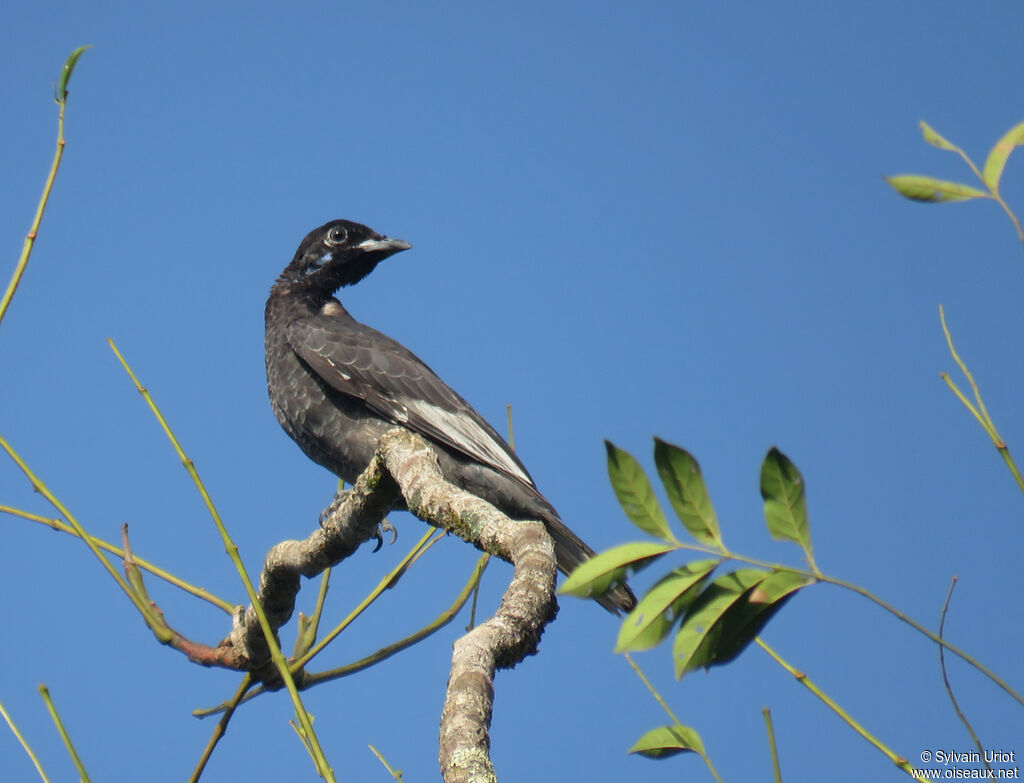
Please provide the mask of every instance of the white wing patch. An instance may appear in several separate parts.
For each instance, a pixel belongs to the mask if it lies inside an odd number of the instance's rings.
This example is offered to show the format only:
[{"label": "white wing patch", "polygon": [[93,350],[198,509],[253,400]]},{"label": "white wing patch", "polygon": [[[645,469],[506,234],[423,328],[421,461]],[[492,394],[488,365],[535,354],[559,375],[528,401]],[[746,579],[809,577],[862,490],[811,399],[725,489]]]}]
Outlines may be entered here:
[{"label": "white wing patch", "polygon": [[406,400],[406,407],[430,423],[439,430],[450,434],[454,442],[465,448],[467,453],[478,458],[483,462],[498,466],[508,473],[521,479],[528,485],[532,486],[532,481],[519,465],[495,442],[490,434],[468,416],[450,412],[423,400]]},{"label": "white wing patch", "polygon": [[346,381],[352,381],[351,375],[346,372],[339,367],[332,359],[325,357],[328,364]]}]

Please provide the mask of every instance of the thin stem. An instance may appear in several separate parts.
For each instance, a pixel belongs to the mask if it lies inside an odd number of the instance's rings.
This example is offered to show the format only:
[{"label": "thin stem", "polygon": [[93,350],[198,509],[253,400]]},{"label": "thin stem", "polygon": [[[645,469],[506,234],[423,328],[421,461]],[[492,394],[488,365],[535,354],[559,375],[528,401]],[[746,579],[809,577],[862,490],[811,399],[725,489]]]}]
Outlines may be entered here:
[{"label": "thin stem", "polygon": [[1024,706],[1024,698],[993,672],[967,653],[943,639],[926,627],[864,588],[852,583],[820,573],[815,573],[808,570],[739,555],[728,551],[724,552],[700,545],[684,543],[678,543],[677,549],[717,556],[767,569],[787,572],[805,576],[811,579],[847,589],[871,601],[963,660],[987,676],[1017,702]]},{"label": "thin stem", "polygon": [[213,751],[221,739],[226,733],[227,726],[239,704],[248,690],[252,686],[254,681],[251,674],[246,674],[232,698],[226,707],[192,774],[189,779],[189,783],[196,783],[199,779],[205,768]]},{"label": "thin stem", "polygon": [[[136,389],[144,399],[153,414],[156,418],[182,464],[188,473],[201,497],[209,513],[214,520],[218,530],[222,532],[222,537],[226,532],[211,498],[196,470],[193,461],[187,456],[163,415],[146,388],[142,385],[112,339],[108,338],[107,341],[119,361],[131,379]],[[247,576],[242,580],[248,582]]]},{"label": "thin stem", "polygon": [[[429,636],[452,621],[464,605],[473,589],[477,585],[490,557],[487,553],[481,555],[465,585],[451,605],[432,622],[410,635],[376,651],[370,655],[347,665],[315,674],[305,674],[302,680],[302,689],[306,690],[324,682],[348,676],[377,664]],[[222,711],[225,706],[221,705],[217,707],[193,711],[193,717],[204,718]],[[242,703],[264,692],[261,686],[247,694]],[[292,662],[293,671],[298,671],[302,661]]]},{"label": "thin stem", "polygon": [[954,149],[957,153],[967,164],[978,179],[987,187],[982,174],[973,161],[960,147],[954,145]]},{"label": "thin stem", "polygon": [[1020,241],[1024,244],[1024,231],[1019,221],[999,192],[998,187],[994,188],[990,187],[973,161],[960,147],[954,146],[954,149],[967,164],[978,179],[988,189],[991,196],[1002,208],[1011,220]]},{"label": "thin stem", "polygon": [[304,687],[311,687],[322,682],[350,675],[376,664],[417,643],[451,622],[462,608],[478,583],[491,556],[484,552],[478,559],[467,581],[450,606],[433,621],[415,632],[387,646],[360,660],[338,668],[307,676],[304,681]]},{"label": "thin stem", "polygon": [[470,611],[470,617],[465,629],[467,633],[472,630],[476,625],[477,608],[481,585],[481,580],[477,580],[472,592],[472,601]]},{"label": "thin stem", "polygon": [[14,722],[7,712],[2,703],[0,703],[0,714],[4,718],[10,729],[32,762],[44,783],[50,783],[38,759]]},{"label": "thin stem", "polygon": [[1024,492],[1024,478],[1011,456],[1008,447],[1004,447],[999,450],[1003,459],[1022,492]]},{"label": "thin stem", "polygon": [[248,598],[256,613],[272,660],[289,694],[299,722],[298,732],[309,748],[318,773],[324,779],[333,783],[335,777],[312,726],[312,720],[303,705],[286,659],[281,650],[250,578],[240,557],[237,545],[232,540],[214,504],[191,459],[187,456],[163,415],[147,390],[140,382],[112,340],[108,339],[109,344],[138,391],[142,396],[158,421],[204,502],[225,546],[225,550],[233,564],[245,588]]},{"label": "thin stem", "polygon": [[368,593],[348,615],[320,641],[303,655],[291,664],[293,671],[299,671],[364,612],[383,592],[391,587],[395,582],[417,558],[421,552],[431,544],[428,540],[435,534],[436,530],[428,527],[424,534],[395,567],[379,581],[376,587]]},{"label": "thin stem", "polygon": [[[304,655],[316,640],[329,585],[331,568],[327,567],[322,572],[318,594],[312,616],[306,617],[303,613],[299,613],[295,643],[292,655],[289,660],[293,661]],[[293,676],[298,670],[292,665]]]},{"label": "thin stem", "polygon": [[393,588],[404,574],[406,572],[436,544],[448,536],[448,531],[435,529],[429,532],[438,534],[435,537],[417,549],[408,562],[403,563],[401,568],[394,569],[391,583],[387,585],[387,589]]},{"label": "thin stem", "polygon": [[507,420],[508,440],[509,446],[514,452],[515,448],[515,443],[513,423],[512,405],[508,403],[506,407],[507,413]]},{"label": "thin stem", "polygon": [[773,776],[775,783],[782,783],[781,773],[776,739],[770,711],[769,707],[763,707],[762,712],[765,721],[773,769]]},{"label": "thin stem", "polygon": [[1009,217],[1017,233],[1019,240],[1024,244],[1024,231],[1019,220],[1002,197],[997,191],[993,191],[993,195],[995,199],[1000,205]]},{"label": "thin stem", "polygon": [[624,657],[647,688],[653,697],[666,713],[672,722],[679,728],[684,728],[683,725],[645,675],[641,668],[633,659],[629,653],[625,653]]},{"label": "thin stem", "polygon": [[330,581],[331,568],[329,567],[322,572],[319,590],[313,613],[310,620],[310,627],[309,632],[311,641],[315,640],[318,630],[329,587]]},{"label": "thin stem", "polygon": [[[956,713],[970,735],[987,770],[991,779],[995,777],[988,761],[982,744],[966,716],[962,711],[952,689],[948,676],[943,648],[939,645],[938,649],[941,673],[944,685]],[[944,625],[954,588],[958,580],[956,576],[952,576],[940,613],[940,618],[938,634],[941,639],[944,629]]]},{"label": "thin stem", "polygon": [[[100,550],[93,537],[88,534],[74,516],[35,474],[7,441],[0,435],[0,446],[18,466],[29,480],[34,490],[43,496],[73,528],[78,536],[86,545],[144,617],[148,625],[156,631],[150,616],[150,609],[136,594],[117,570],[107,559]],[[162,641],[167,641],[161,637]]]},{"label": "thin stem", "polygon": [[987,676],[1017,702],[1024,706],[1024,698],[993,672],[971,656],[950,643],[910,617],[860,586],[827,576],[821,576],[820,580],[852,591],[866,598],[895,616],[978,670]]},{"label": "thin stem", "polygon": [[[159,567],[133,554],[135,565],[142,569],[190,594],[209,602],[229,614],[234,614],[235,606],[229,602],[212,594],[204,588],[190,584]],[[5,513],[43,524],[53,529],[77,537],[81,537],[74,528],[58,519],[49,518],[19,509],[0,504],[0,513]],[[124,554],[121,549],[97,537],[90,535],[91,541],[100,549],[120,557]]]},{"label": "thin stem", "polygon": [[90,780],[82,762],[76,751],[53,703],[48,688],[44,685],[39,685],[38,690],[65,746],[77,770],[82,783],[89,783]]},{"label": "thin stem", "polygon": [[375,756],[378,759],[395,781],[402,781],[402,773],[393,769],[384,757],[372,744],[368,744],[368,747]]},{"label": "thin stem", "polygon": [[1000,448],[998,436],[991,428],[989,424],[974,406],[959,389],[947,373],[941,372],[940,377],[947,385],[954,394],[976,419],[989,436],[996,444],[997,448]]},{"label": "thin stem", "polygon": [[49,172],[45,181],[42,195],[39,202],[32,222],[23,244],[23,248],[11,279],[0,301],[0,322],[5,314],[23,276],[36,240],[46,206],[48,202],[65,149],[64,128],[65,100],[58,100],[58,128],[56,148]]},{"label": "thin stem", "polygon": [[994,434],[996,429],[992,424],[992,420],[987,410],[981,397],[979,388],[966,364],[959,355],[956,350],[945,318],[943,306],[940,303],[939,308],[940,320],[950,353],[961,371],[970,383],[974,397],[981,412],[981,417],[989,426]]},{"label": "thin stem", "polygon": [[909,775],[913,776],[913,769],[905,758],[900,756],[886,746],[859,723],[823,691],[804,673],[798,670],[786,661],[759,637],[755,637],[756,643],[795,678],[798,682],[814,694],[852,729],[888,758],[893,763]]},{"label": "thin stem", "polygon": [[978,387],[971,373],[966,364],[957,353],[945,319],[944,309],[940,304],[939,308],[940,320],[950,353],[961,371],[970,383],[978,407],[973,406],[946,373],[940,373],[942,378],[953,392],[968,409],[990,437],[1014,478],[1020,490],[1024,493],[1024,478],[1013,460],[1006,443],[999,434],[984,404]]},{"label": "thin stem", "polygon": [[[681,731],[690,731],[683,725],[645,675],[639,666],[627,652],[624,657],[658,703],[666,713],[677,729]],[[702,745],[699,741],[692,749],[700,756],[715,779],[719,783],[724,783]]]}]

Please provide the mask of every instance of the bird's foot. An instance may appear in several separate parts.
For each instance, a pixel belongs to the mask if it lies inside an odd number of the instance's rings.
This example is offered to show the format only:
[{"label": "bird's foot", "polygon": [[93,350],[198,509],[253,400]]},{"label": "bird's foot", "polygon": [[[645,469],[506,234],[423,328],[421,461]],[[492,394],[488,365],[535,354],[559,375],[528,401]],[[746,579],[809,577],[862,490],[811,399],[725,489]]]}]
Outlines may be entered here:
[{"label": "bird's foot", "polygon": [[333,500],[319,515],[319,523],[322,529],[325,525],[329,518],[335,514],[348,496],[350,490],[338,490]]},{"label": "bird's foot", "polygon": [[383,532],[389,532],[393,535],[390,544],[394,544],[397,540],[398,534],[397,530],[389,520],[385,517],[378,526],[374,536],[377,543],[372,552],[378,552],[383,547]]}]

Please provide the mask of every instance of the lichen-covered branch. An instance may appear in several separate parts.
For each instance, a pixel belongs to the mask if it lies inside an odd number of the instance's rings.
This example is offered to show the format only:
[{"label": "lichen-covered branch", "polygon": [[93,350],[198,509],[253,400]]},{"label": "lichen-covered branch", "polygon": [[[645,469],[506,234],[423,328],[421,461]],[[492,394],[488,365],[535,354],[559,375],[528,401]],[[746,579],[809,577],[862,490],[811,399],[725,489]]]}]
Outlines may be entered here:
[{"label": "lichen-covered branch", "polygon": [[459,639],[454,645],[452,667],[441,721],[439,762],[445,783],[474,783],[496,779],[489,755],[489,728],[492,712],[494,672],[498,668],[509,668],[535,651],[544,627],[558,612],[554,594],[556,571],[553,543],[542,522],[512,521],[485,501],[447,484],[442,478],[432,451],[422,439],[403,430],[394,430],[382,437],[378,451],[400,488],[410,510],[420,518],[447,529],[484,550],[514,563],[514,576],[495,615]]},{"label": "lichen-covered branch", "polygon": [[[374,536],[379,522],[392,508],[405,506],[420,519],[447,530],[482,549],[514,564],[513,578],[495,615],[458,640],[454,646],[451,673],[441,720],[440,763],[445,782],[494,781],[494,771],[489,759],[489,728],[492,709],[494,672],[499,668],[509,668],[535,651],[544,627],[558,612],[554,594],[556,571],[553,543],[542,522],[512,521],[488,503],[444,481],[433,450],[421,437],[397,428],[381,438],[374,459],[351,490],[341,495],[326,515],[323,526],[305,540],[280,542],[267,555],[258,593],[273,628],[277,629],[292,616],[300,575],[312,576],[352,554],[360,544]],[[271,685],[276,678],[252,607],[241,614],[231,634],[223,643],[256,676]]]},{"label": "lichen-covered branch", "polygon": [[[260,577],[258,596],[274,632],[290,619],[300,587],[300,576],[313,577],[351,555],[361,544],[375,536],[379,523],[400,500],[398,487],[384,471],[379,452],[351,489],[341,494],[325,513],[321,527],[302,541],[284,541],[274,546],[267,554]],[[277,674],[270,660],[265,639],[261,631],[255,610],[251,606],[239,615],[231,634],[220,644],[232,648],[234,658],[245,663],[244,668],[269,686],[277,682]]]}]

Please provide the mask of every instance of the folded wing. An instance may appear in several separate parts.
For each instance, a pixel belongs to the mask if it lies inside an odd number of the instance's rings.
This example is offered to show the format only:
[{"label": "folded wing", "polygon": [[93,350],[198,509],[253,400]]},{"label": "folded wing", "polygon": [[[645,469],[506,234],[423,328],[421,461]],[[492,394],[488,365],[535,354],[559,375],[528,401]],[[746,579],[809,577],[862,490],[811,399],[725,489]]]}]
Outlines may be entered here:
[{"label": "folded wing", "polygon": [[525,468],[497,432],[468,404],[415,355],[387,336],[355,321],[326,315],[318,315],[297,320],[288,325],[288,340],[293,350],[333,389],[361,400],[379,415],[455,450],[476,461],[493,468],[531,487],[536,486]]}]

